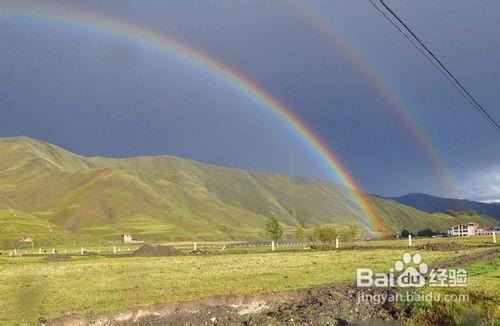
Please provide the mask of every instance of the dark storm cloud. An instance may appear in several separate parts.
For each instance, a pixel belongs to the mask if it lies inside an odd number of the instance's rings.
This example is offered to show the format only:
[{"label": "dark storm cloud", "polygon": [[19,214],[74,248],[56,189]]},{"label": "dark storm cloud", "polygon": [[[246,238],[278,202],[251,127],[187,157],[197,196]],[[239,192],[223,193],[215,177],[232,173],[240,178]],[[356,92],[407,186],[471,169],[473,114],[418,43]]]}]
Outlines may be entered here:
[{"label": "dark storm cloud", "polygon": [[[316,26],[281,1],[108,1],[71,1],[77,6],[130,20],[173,35],[201,49],[250,78],[287,105],[336,152],[352,175],[366,191],[386,195],[417,191],[450,196],[449,187],[441,182],[444,173],[450,174],[460,196],[486,200],[500,198],[495,186],[482,181],[497,170],[500,160],[500,137],[394,29],[366,1],[315,1],[314,5],[323,9],[333,19],[340,34],[357,47],[409,105],[439,156],[445,162],[447,171],[439,170],[422,149],[386,99],[341,49],[321,34]],[[209,75],[155,49],[125,38],[67,25],[8,16],[0,19],[0,74],[1,136],[24,134],[51,141],[83,154],[121,156],[152,154],[173,154],[212,163],[323,178],[332,178],[310,150],[286,127],[248,98]],[[496,41],[500,27],[498,1],[485,1],[478,5],[468,1],[394,2],[394,6],[427,41],[499,120],[499,66],[500,44]]]}]

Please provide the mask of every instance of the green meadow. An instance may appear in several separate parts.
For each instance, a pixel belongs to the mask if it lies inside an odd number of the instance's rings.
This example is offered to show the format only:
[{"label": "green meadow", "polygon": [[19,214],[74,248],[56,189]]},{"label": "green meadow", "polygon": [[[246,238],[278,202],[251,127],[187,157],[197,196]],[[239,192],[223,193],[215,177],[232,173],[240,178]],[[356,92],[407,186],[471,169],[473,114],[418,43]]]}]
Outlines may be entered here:
[{"label": "green meadow", "polygon": [[[404,242],[394,241],[374,241],[355,243],[361,247],[353,250],[305,250],[300,247],[278,247],[274,253],[269,247],[235,248],[223,253],[216,251],[208,255],[195,256],[185,254],[167,257],[130,257],[123,253],[127,246],[119,247],[123,250],[113,258],[103,254],[85,255],[74,254],[69,262],[47,262],[43,256],[12,257],[3,255],[0,259],[0,322],[34,322],[41,317],[49,319],[68,313],[76,313],[82,315],[122,310],[133,307],[165,302],[183,301],[225,295],[245,295],[306,288],[313,286],[351,282],[355,279],[356,267],[367,267],[379,271],[387,271],[404,252],[417,252],[416,248],[387,248],[387,246],[400,246]],[[471,265],[470,286],[466,289],[471,293],[482,293],[490,296],[490,300],[499,300],[499,262],[497,257],[491,262],[478,262]],[[450,259],[464,254],[485,250],[493,245],[488,238],[465,238],[456,240],[467,245],[466,249],[451,251],[438,251],[418,250],[427,264]],[[191,248],[191,243],[170,243],[184,252]],[[224,243],[199,243],[200,248],[217,248]],[[445,242],[450,240],[436,239],[420,239],[415,244],[430,242]],[[58,250],[73,250],[74,246],[61,246]],[[107,247],[94,247],[93,250],[102,250]]]},{"label": "green meadow", "polygon": [[[105,258],[101,257],[82,257],[70,262],[48,263],[39,258],[2,258],[0,293],[6,294],[0,303],[1,321],[7,321],[16,318],[30,322],[40,317],[52,318],[71,311],[84,315],[93,312],[113,311],[154,303],[196,299],[221,295],[241,295],[309,287],[315,285],[328,284],[354,280],[354,266],[366,266],[378,270],[390,269],[392,261],[384,250],[370,250],[353,255],[352,252],[330,251],[321,252],[246,254],[207,256]],[[441,259],[449,258],[451,254],[444,252],[432,252],[425,256],[427,261],[431,262]],[[401,256],[405,250],[391,252],[395,256]]]}]

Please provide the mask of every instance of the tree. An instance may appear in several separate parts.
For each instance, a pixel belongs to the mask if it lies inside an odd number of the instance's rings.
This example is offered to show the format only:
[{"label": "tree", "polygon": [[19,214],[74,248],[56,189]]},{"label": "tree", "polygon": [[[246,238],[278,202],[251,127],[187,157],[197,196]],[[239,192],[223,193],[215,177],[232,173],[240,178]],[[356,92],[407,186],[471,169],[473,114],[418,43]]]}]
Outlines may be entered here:
[{"label": "tree", "polygon": [[351,222],[349,223],[348,223],[347,227],[343,228],[338,232],[339,234],[339,238],[343,241],[350,242],[350,241],[358,239],[360,233],[359,226],[357,223]]},{"label": "tree", "polygon": [[305,237],[305,233],[304,229],[300,226],[298,226],[295,230],[295,236],[297,241],[300,242],[304,241]]},{"label": "tree", "polygon": [[332,242],[336,239],[337,235],[337,233],[333,225],[324,225],[322,226],[317,226],[314,230],[314,238],[322,242]]},{"label": "tree", "polygon": [[404,229],[403,231],[402,229],[401,236],[401,237],[406,238],[410,235],[410,232],[408,230]]},{"label": "tree", "polygon": [[347,227],[339,230],[338,235],[339,239],[346,242],[350,242],[352,238],[351,233],[348,227]]},{"label": "tree", "polygon": [[356,240],[359,238],[360,234],[360,229],[359,224],[354,222],[350,222],[349,224],[348,222],[348,226],[350,233],[351,239]]},{"label": "tree", "polygon": [[274,214],[271,213],[271,214],[268,219],[265,226],[266,228],[266,232],[270,235],[271,239],[276,241],[280,239],[283,233],[283,230],[281,225],[279,221]]},{"label": "tree", "polygon": [[430,237],[436,234],[432,229],[428,228],[427,229],[423,229],[418,231],[417,234],[417,236]]}]

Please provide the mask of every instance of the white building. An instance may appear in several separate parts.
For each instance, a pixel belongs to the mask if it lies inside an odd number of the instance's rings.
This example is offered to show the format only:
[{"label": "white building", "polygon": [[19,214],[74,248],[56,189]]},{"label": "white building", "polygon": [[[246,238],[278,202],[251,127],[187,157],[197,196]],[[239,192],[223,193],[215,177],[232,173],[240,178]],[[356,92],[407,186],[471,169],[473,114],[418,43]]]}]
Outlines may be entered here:
[{"label": "white building", "polygon": [[30,236],[22,236],[20,240],[21,242],[28,243],[33,243],[34,239]]},{"label": "white building", "polygon": [[478,234],[478,226],[476,223],[470,222],[471,223],[463,224],[458,224],[453,226],[451,230],[449,230],[448,234],[452,236],[473,236]]},{"label": "white building", "polygon": [[143,243],[143,241],[138,240],[140,239],[132,238],[132,236],[128,233],[123,233],[123,239],[124,243]]}]

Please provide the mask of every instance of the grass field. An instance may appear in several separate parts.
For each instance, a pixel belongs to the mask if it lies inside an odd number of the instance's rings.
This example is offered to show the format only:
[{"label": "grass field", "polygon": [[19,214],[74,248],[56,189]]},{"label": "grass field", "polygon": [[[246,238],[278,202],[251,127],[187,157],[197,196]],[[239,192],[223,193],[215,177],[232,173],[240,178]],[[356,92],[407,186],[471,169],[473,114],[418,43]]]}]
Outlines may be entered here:
[{"label": "grass field", "polygon": [[[458,237],[443,237],[433,238],[421,237],[413,238],[412,241],[413,246],[422,245],[428,243],[446,243],[455,242],[469,247],[484,246],[494,246],[493,238],[490,234],[489,236]],[[360,241],[355,243],[355,245],[360,246],[373,246],[377,247],[384,246],[408,246],[408,239],[398,239],[396,240],[389,240],[367,241]],[[500,240],[497,234],[497,240],[500,244]]]},{"label": "grass field", "polygon": [[[12,259],[7,263],[3,262],[0,273],[2,280],[0,293],[10,293],[0,304],[0,309],[3,313],[0,320],[8,320],[13,317],[31,320],[40,316],[54,317],[68,311],[74,311],[80,314],[117,310],[136,306],[168,301],[188,300],[219,295],[239,295],[307,287],[315,285],[349,281],[354,278],[353,267],[361,265],[378,270],[388,269],[392,262],[385,250],[371,250],[354,255],[350,252],[327,252],[259,254],[241,254],[226,256],[190,256],[145,258],[141,257],[112,259],[108,258],[80,258],[72,262],[56,263],[41,262],[41,258],[24,258],[16,261]],[[426,253],[426,260],[430,262],[450,257],[450,253],[442,252]],[[405,251],[393,251],[393,256],[401,256]]]},{"label": "grass field", "polygon": [[500,294],[499,290],[500,282],[500,256],[496,256],[490,261],[480,261],[462,266],[466,269],[468,274],[467,283],[467,288],[424,288],[424,293],[438,294],[442,297],[453,295],[456,298],[464,294],[468,296],[468,300],[462,301],[451,301],[438,303],[434,302],[401,302],[399,305],[411,310],[412,314],[409,324],[441,324],[466,325],[498,325],[500,318]]},{"label": "grass field", "polygon": [[[18,248],[16,252],[18,255],[31,254],[38,254],[41,250],[43,254],[50,254],[54,248],[59,253],[65,253],[73,255],[77,255],[82,247],[87,251],[98,254],[106,255],[113,253],[113,247],[117,247],[117,254],[127,254],[137,249],[142,244],[126,244],[116,241],[111,242],[95,240],[90,240],[86,241],[75,241],[70,244],[63,244],[48,246],[34,246],[28,245],[23,248]],[[415,238],[411,241],[414,247],[428,243],[455,243],[462,244],[468,247],[490,247],[495,245],[492,236],[477,236],[473,237],[426,238]],[[341,249],[354,246],[371,248],[382,247],[408,247],[408,239],[396,239],[394,240],[358,241],[349,243],[341,242],[340,245]],[[221,241],[217,242],[197,241],[197,249],[205,249],[215,252],[220,251],[224,246],[240,244],[236,241]],[[242,247],[232,248],[228,247],[223,251],[226,253],[265,253],[270,251],[270,246],[256,246],[254,247]],[[192,251],[194,242],[184,241],[179,242],[155,242],[158,244],[172,246],[184,252]],[[276,245],[276,251],[282,251],[286,252],[300,250],[308,244],[297,244],[299,245],[288,246]],[[13,255],[13,248],[0,250],[0,255]]]},{"label": "grass field", "polygon": [[[74,255],[69,262],[47,262],[41,257],[0,257],[0,321],[33,322],[40,317],[53,318],[69,312],[85,315],[94,312],[118,311],[135,306],[224,295],[241,295],[304,288],[319,285],[354,281],[356,267],[367,267],[380,271],[387,271],[407,249],[389,249],[385,247],[404,245],[398,241],[376,241],[356,244],[373,248],[350,250],[317,251],[313,250],[295,250],[285,247],[279,247],[277,252],[272,253],[268,247],[241,249],[234,249],[231,254],[218,254],[202,256],[144,257],[129,257],[111,258],[98,255],[92,256]],[[500,295],[495,291],[500,285],[498,259],[494,265],[477,264],[473,267],[470,290],[483,291],[496,297]],[[460,256],[464,251],[419,251],[427,264]],[[453,239],[468,245],[467,253],[485,249],[477,247],[492,242],[487,238]],[[449,239],[424,239],[420,242],[445,242]],[[175,243],[178,248],[188,248],[190,243]],[[200,247],[219,244],[200,243]],[[67,245],[68,250],[75,247]]]}]

